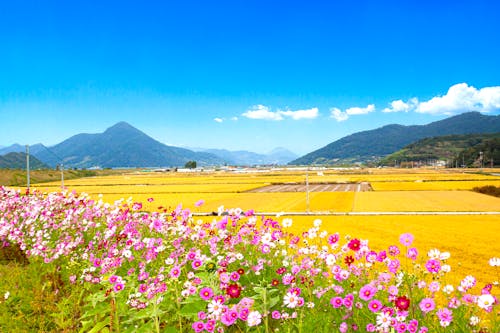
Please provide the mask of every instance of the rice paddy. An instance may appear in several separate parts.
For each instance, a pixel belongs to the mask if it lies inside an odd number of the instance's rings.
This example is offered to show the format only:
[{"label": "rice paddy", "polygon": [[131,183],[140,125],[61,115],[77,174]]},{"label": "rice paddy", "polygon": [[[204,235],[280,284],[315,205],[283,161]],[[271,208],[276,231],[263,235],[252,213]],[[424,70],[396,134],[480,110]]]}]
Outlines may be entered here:
[{"label": "rice paddy", "polygon": [[[65,182],[66,189],[87,193],[94,198],[110,202],[129,198],[133,201],[142,202],[144,210],[155,210],[176,207],[179,203],[197,213],[207,213],[216,212],[220,206],[273,214],[311,212],[311,216],[294,216],[293,231],[300,233],[308,229],[315,218],[314,213],[338,213],[391,212],[395,215],[365,216],[320,216],[327,231],[369,239],[372,246],[386,247],[397,241],[399,233],[410,232],[415,235],[418,248],[425,249],[436,248],[453,253],[452,261],[463,275],[474,273],[488,281],[499,278],[487,274],[487,264],[489,257],[500,255],[500,215],[458,215],[469,212],[500,212],[500,199],[470,191],[473,187],[488,185],[500,186],[500,176],[490,173],[467,173],[445,170],[423,169],[372,169],[367,170],[331,171],[307,171],[310,194],[305,193],[306,171],[298,170],[262,173],[238,174],[220,172],[187,174],[134,172],[121,175],[76,179]],[[60,190],[60,182],[34,185],[41,191],[51,192]],[[408,212],[447,213],[450,215],[403,215]],[[360,191],[356,184],[370,183],[372,191]],[[200,200],[204,200],[203,206],[197,207],[193,205]],[[317,184],[323,184],[323,191],[313,191],[322,187]],[[299,187],[289,190],[292,183]]]}]

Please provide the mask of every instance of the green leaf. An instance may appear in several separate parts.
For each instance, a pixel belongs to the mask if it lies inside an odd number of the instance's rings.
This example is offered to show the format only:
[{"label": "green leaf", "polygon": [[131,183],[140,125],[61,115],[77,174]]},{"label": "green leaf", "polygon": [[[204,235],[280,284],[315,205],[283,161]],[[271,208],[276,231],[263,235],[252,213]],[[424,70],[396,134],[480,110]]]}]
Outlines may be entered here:
[{"label": "green leaf", "polygon": [[100,322],[99,322],[90,330],[89,331],[85,330],[85,327],[82,327],[82,330],[81,328],[80,333],[97,333],[102,331],[105,327],[109,325],[109,318],[106,318],[108,319]]}]

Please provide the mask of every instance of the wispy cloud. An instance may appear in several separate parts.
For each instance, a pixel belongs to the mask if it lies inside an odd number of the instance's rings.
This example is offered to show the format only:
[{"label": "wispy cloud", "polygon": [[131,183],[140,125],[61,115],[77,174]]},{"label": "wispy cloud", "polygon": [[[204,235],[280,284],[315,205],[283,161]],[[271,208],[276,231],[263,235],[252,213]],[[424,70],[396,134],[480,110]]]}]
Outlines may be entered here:
[{"label": "wispy cloud", "polygon": [[401,112],[405,112],[414,111],[418,105],[418,99],[416,98],[412,98],[406,102],[399,100],[392,101],[390,104],[390,107],[383,109],[382,112],[386,113]]},{"label": "wispy cloud", "polygon": [[336,108],[332,108],[330,109],[331,113],[331,118],[333,118],[337,120],[339,122],[347,120],[349,117],[347,114],[347,113],[341,111],[340,109]]},{"label": "wispy cloud", "polygon": [[355,115],[362,115],[370,113],[375,111],[375,105],[373,104],[369,104],[369,105],[363,108],[364,107],[353,107],[349,108],[344,111],[342,111],[338,108],[331,108],[330,111],[331,112],[330,117],[335,119],[340,122],[340,121],[344,121],[348,119],[350,116]]},{"label": "wispy cloud", "polygon": [[487,87],[480,89],[470,86],[466,83],[460,83],[450,87],[446,95],[442,96],[438,96],[424,102],[421,102],[416,109],[416,112],[421,113],[451,115],[467,111],[491,112],[500,109],[500,86]]},{"label": "wispy cloud", "polygon": [[319,109],[315,107],[310,109],[300,110],[290,110],[282,111],[284,110],[272,111],[269,107],[262,105],[256,105],[241,115],[251,119],[276,120],[275,121],[283,120],[286,118],[290,118],[294,120],[309,119],[314,119],[318,117],[319,113]]},{"label": "wispy cloud", "polygon": [[222,123],[224,120],[221,118],[214,118],[214,121],[218,123]]}]

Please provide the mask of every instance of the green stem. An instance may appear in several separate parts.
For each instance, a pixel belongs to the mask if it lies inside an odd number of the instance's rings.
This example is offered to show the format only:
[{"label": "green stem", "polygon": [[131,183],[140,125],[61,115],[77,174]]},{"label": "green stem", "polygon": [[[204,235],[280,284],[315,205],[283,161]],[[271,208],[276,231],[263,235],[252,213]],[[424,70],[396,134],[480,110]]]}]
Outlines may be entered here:
[{"label": "green stem", "polygon": [[155,328],[157,333],[160,333],[159,316],[158,318],[157,307],[157,300],[155,297],[154,302],[154,318]]},{"label": "green stem", "polygon": [[183,333],[182,319],[181,314],[180,316],[181,304],[179,296],[178,286],[177,283],[175,288],[176,300],[178,317],[179,331],[179,332]]},{"label": "green stem", "polygon": [[267,289],[264,289],[263,296],[263,302],[264,306],[263,308],[264,310],[262,315],[265,316],[264,319],[265,328],[265,332],[267,333],[269,332],[268,319],[268,315],[266,315],[267,311],[268,311],[267,306]]}]

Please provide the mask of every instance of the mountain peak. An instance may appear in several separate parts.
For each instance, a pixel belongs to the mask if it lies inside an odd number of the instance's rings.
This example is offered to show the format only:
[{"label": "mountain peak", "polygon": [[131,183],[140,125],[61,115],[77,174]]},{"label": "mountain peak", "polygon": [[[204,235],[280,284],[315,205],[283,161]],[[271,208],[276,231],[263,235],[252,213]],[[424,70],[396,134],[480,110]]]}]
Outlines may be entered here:
[{"label": "mountain peak", "polygon": [[105,133],[106,132],[118,130],[120,131],[127,130],[134,130],[139,131],[139,130],[128,123],[124,121],[121,121],[106,129]]}]

